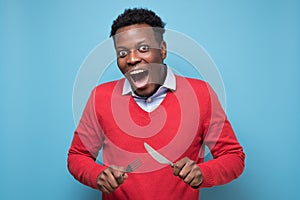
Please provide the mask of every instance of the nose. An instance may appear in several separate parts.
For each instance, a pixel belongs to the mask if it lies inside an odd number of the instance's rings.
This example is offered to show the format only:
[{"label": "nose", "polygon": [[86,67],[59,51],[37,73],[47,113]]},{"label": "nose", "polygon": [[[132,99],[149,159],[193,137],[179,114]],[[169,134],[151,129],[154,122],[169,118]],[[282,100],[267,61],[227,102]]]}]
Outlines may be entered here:
[{"label": "nose", "polygon": [[139,54],[137,50],[131,50],[129,53],[129,54],[127,58],[127,64],[130,65],[134,65],[140,62],[141,60],[141,56],[140,58]]}]

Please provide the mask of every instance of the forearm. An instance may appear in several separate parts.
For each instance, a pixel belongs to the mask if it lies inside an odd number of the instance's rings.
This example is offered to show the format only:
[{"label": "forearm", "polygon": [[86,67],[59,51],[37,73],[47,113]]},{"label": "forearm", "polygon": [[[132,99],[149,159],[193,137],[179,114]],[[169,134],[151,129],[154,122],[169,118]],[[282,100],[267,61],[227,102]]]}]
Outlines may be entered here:
[{"label": "forearm", "polygon": [[245,156],[242,150],[239,150],[241,151],[231,154],[223,155],[218,158],[202,163],[199,164],[200,169],[203,175],[203,182],[200,187],[211,187],[213,186],[225,184],[239,177],[242,173],[244,169],[244,160]]},{"label": "forearm", "polygon": [[209,148],[212,155],[213,159],[203,163],[200,163],[199,166],[203,174],[204,180],[201,187],[210,187],[225,184],[239,177],[244,169],[244,165],[245,155],[242,147],[238,141],[229,121],[219,105],[218,105],[214,111],[211,120],[206,125],[206,130],[204,140],[204,144]]},{"label": "forearm", "polygon": [[88,151],[82,143],[78,135],[76,134],[75,133],[72,144],[69,150],[68,157],[68,168],[70,172],[74,177],[76,179],[80,182],[84,184],[93,188],[97,189],[97,186],[96,181],[98,176],[106,167],[99,164],[95,162],[96,157],[92,153]]}]

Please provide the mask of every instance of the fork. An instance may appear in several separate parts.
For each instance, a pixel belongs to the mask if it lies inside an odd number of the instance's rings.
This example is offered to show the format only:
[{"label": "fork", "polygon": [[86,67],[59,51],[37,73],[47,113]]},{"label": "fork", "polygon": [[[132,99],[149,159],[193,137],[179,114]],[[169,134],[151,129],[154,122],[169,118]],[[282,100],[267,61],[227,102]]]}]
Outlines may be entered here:
[{"label": "fork", "polygon": [[135,159],[137,160],[134,160],[130,163],[128,164],[124,172],[123,171],[123,176],[126,172],[130,172],[129,173],[134,171],[142,165],[142,161],[139,159]]}]

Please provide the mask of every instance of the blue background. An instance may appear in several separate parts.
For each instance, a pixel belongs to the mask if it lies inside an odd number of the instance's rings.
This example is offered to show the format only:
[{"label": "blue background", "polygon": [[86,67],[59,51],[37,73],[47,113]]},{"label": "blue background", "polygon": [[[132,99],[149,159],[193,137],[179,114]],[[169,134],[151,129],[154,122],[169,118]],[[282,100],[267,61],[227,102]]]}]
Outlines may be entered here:
[{"label": "blue background", "polygon": [[167,22],[167,28],[173,29],[190,36],[205,48],[216,64],[222,76],[226,91],[227,103],[226,112],[247,155],[245,171],[240,178],[226,185],[202,190],[201,199],[234,199],[238,200],[297,199],[300,179],[299,166],[300,161],[299,150],[300,79],[298,78],[300,71],[300,2],[291,0],[260,1],[256,0],[199,1],[117,0],[103,2],[94,0],[82,1],[42,1],[0,0],[0,77],[1,99],[0,178],[0,199],[45,199],[61,199],[65,200],[100,199],[100,192],[91,189],[75,181],[68,172],[66,166],[67,153],[75,127],[72,110],[72,91],[77,72],[84,59],[96,45],[108,38],[112,20],[127,7],[139,6],[151,8]]}]

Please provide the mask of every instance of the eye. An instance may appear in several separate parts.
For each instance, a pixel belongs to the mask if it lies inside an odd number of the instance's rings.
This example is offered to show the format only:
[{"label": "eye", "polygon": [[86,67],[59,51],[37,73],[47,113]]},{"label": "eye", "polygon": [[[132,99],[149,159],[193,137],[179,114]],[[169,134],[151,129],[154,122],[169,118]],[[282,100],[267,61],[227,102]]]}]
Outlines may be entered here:
[{"label": "eye", "polygon": [[126,50],[122,50],[118,52],[118,57],[122,57],[121,58],[125,57],[128,53]]},{"label": "eye", "polygon": [[149,46],[147,45],[143,45],[139,46],[138,50],[141,52],[145,52],[149,51]]}]

